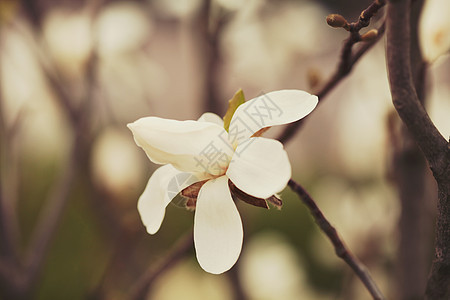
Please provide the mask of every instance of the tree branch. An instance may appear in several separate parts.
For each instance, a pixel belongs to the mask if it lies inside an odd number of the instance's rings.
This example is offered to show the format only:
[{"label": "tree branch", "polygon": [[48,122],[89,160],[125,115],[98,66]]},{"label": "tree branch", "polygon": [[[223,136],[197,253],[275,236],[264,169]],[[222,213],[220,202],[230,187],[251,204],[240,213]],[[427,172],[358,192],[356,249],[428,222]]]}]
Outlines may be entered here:
[{"label": "tree branch", "polygon": [[426,296],[430,299],[450,299],[450,293],[450,175],[450,149],[448,143],[434,125],[418,98],[414,85],[411,68],[410,55],[410,0],[390,0],[387,11],[387,55],[389,80],[394,107],[415,141],[422,151],[438,184],[438,198],[436,228],[435,258],[427,285]]},{"label": "tree branch", "polygon": [[[378,29],[378,33],[375,39],[363,42],[365,43],[353,53],[352,48],[362,40],[359,31],[363,28],[368,26],[372,17],[385,5],[385,0],[375,0],[371,5],[361,13],[358,21],[346,25],[346,30],[350,31],[350,34],[342,47],[341,52],[340,60],[333,74],[317,92],[314,92],[318,97],[320,101],[340,82],[350,73],[353,67],[357,62],[368,50],[372,48],[383,35],[385,30],[385,26],[384,22]],[[287,126],[285,129],[277,138],[283,144],[289,141],[308,118],[308,116]]]},{"label": "tree branch", "polygon": [[410,31],[409,24],[410,0],[402,0],[400,1],[390,1],[387,14],[387,55],[389,78],[393,104],[399,115],[420,147],[430,165],[435,177],[443,176],[445,172],[445,167],[446,155],[448,143],[439,132],[420,103],[415,90],[411,71],[409,50],[410,44]]},{"label": "tree branch", "polygon": [[334,247],[336,255],[345,261],[360,279],[374,299],[379,300],[385,299],[375,282],[372,278],[368,270],[351,252],[345,245],[339,236],[335,228],[328,221],[312,198],[303,187],[291,179],[288,183],[289,187],[298,195],[309,210],[321,230],[327,235]]},{"label": "tree branch", "polygon": [[[426,212],[427,204],[433,201],[427,187],[429,174],[424,156],[409,132],[394,110],[389,115],[388,124],[388,130],[391,153],[389,160],[389,174],[396,188],[401,207],[401,212],[398,224],[399,242],[396,255],[397,285],[396,298],[401,299],[418,299],[423,297],[427,279],[427,271],[429,267],[429,253],[433,247],[429,242],[429,238],[432,233],[433,217]],[[411,33],[411,40],[410,59],[414,84],[419,100],[423,106],[426,101],[426,90],[425,86],[427,65],[424,60],[420,49],[418,29],[420,14],[422,10],[424,0],[417,0],[412,3],[410,23]]]}]

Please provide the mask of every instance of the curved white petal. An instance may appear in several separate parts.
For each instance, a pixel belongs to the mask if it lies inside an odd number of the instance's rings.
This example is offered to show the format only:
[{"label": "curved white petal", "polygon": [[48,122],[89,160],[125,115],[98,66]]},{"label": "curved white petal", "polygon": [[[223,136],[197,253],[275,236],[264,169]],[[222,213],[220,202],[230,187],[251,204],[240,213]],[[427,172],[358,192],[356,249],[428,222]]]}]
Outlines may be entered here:
[{"label": "curved white petal", "polygon": [[208,122],[216,124],[222,127],[224,123],[222,118],[219,116],[215,114],[210,112],[207,112],[203,114],[202,115],[198,120],[198,121],[203,122]]},{"label": "curved white petal", "polygon": [[259,130],[265,127],[290,123],[298,120],[309,114],[316,106],[318,102],[318,97],[301,90],[281,90],[267,93],[246,102],[238,107],[232,118],[229,129],[229,139],[234,144],[238,144],[250,137]]},{"label": "curved white petal", "polygon": [[165,214],[165,208],[170,202],[181,190],[194,183],[205,179],[207,179],[200,174],[193,174],[179,171],[170,165],[164,165],[156,170],[151,176],[143,193],[140,197],[137,204],[139,213],[142,221],[145,226],[149,234],[154,234],[159,230]]},{"label": "curved white petal", "polygon": [[197,259],[201,267],[209,273],[218,274],[222,273],[230,269],[235,263],[240,255],[243,239],[243,229],[241,219],[237,209],[231,197],[228,185],[228,179],[225,175],[218,178],[207,182],[201,188],[197,201],[194,222],[194,237]]},{"label": "curved white petal", "polygon": [[291,177],[291,166],[286,152],[280,142],[272,139],[258,137],[254,137],[247,140],[238,146],[230,164],[226,174],[237,187],[246,193],[255,197],[262,198],[267,198],[283,190]]},{"label": "curved white petal", "polygon": [[224,173],[233,152],[232,147],[228,141],[226,132],[221,126],[209,122],[187,121],[181,121],[165,119],[154,117],[142,118],[128,125],[132,132],[137,145],[143,148],[150,160],[156,163],[161,164],[169,163],[179,170],[189,172],[204,172],[216,175],[220,175]]}]

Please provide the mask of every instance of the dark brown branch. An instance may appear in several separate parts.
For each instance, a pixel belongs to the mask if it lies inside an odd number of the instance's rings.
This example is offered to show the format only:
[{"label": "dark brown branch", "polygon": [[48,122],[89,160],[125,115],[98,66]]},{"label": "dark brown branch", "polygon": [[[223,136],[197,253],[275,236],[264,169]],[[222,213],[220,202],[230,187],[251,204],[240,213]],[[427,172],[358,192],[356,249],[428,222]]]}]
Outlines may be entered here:
[{"label": "dark brown branch", "polygon": [[392,1],[388,4],[387,22],[387,54],[389,78],[393,104],[399,115],[419,145],[430,165],[435,177],[439,177],[445,174],[445,167],[446,155],[448,143],[439,132],[431,120],[418,98],[414,87],[410,63],[410,56],[409,52],[410,42],[409,16],[410,4],[408,0]]},{"label": "dark brown branch", "polygon": [[[390,157],[390,174],[397,191],[401,207],[401,213],[399,223],[399,244],[397,250],[396,268],[397,272],[397,299],[420,299],[424,295],[429,265],[429,256],[432,246],[429,242],[432,234],[432,215],[427,213],[427,204],[434,202],[427,188],[427,183],[429,175],[425,158],[405,126],[393,110],[389,117],[389,125],[388,130],[392,157]],[[420,50],[418,29],[420,14],[424,0],[415,0],[411,8],[411,40],[410,59],[415,88],[420,102],[424,105],[426,98],[425,80],[427,68]]]},{"label": "dark brown branch", "polygon": [[436,128],[418,98],[414,86],[410,62],[410,0],[405,0],[389,1],[387,13],[387,55],[389,80],[394,107],[415,141],[422,151],[432,171],[438,185],[438,197],[436,228],[435,258],[427,285],[426,296],[430,299],[450,299],[450,183],[450,151],[448,143]]},{"label": "dark brown branch", "polygon": [[188,233],[186,236],[182,237],[172,250],[156,267],[152,264],[142,275],[136,282],[134,286],[131,287],[129,296],[128,297],[129,300],[141,300],[145,299],[154,281],[163,273],[168,270],[172,267],[186,255],[193,247],[193,237],[192,233]]},{"label": "dark brown branch", "polygon": [[317,224],[330,240],[334,247],[336,255],[346,262],[360,279],[374,299],[379,300],[385,299],[366,267],[357,259],[345,245],[339,236],[335,228],[328,221],[312,198],[303,187],[291,179],[288,183],[289,187],[298,195],[309,210]]},{"label": "dark brown branch", "polygon": [[[385,28],[384,23],[379,27],[377,37],[373,40],[364,42],[353,54],[353,48],[357,43],[361,42],[361,36],[358,31],[368,26],[371,19],[385,4],[385,0],[376,0],[366,9],[362,12],[357,22],[348,24],[348,30],[350,31],[350,35],[342,47],[341,52],[340,60],[333,74],[317,92],[314,92],[318,97],[320,101],[340,82],[349,74],[353,67],[362,56],[377,43],[378,40],[383,36]],[[306,117],[287,126],[285,129],[277,138],[280,142],[285,143],[290,140],[308,117]]]}]

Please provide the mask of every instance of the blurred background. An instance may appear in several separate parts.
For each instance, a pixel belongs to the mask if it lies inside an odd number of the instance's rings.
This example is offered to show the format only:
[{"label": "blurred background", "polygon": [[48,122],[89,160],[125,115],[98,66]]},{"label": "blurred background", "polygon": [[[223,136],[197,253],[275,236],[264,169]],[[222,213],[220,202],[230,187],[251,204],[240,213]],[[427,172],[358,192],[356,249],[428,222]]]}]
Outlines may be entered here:
[{"label": "blurred background", "polygon": [[[31,275],[22,276],[14,265],[3,265],[3,276],[12,278],[30,299],[120,299],[127,299],[144,272],[157,266],[184,235],[192,231],[193,213],[177,205],[169,205],[161,230],[154,236],[147,235],[137,212],[136,203],[149,177],[156,168],[135,144],[126,124],[147,115],[181,120],[196,119],[206,110],[224,115],[229,98],[241,87],[248,99],[269,91],[292,88],[313,92],[329,78],[339,61],[340,49],[348,32],[329,27],[324,20],[329,13],[339,13],[354,22],[371,1],[341,0],[328,1],[220,0],[75,1],[65,0],[0,0],[0,95],[2,235],[1,255],[5,260],[14,261]],[[399,125],[391,103],[386,70],[384,42],[382,38],[357,64],[350,75],[327,95],[294,138],[285,145],[292,163],[293,177],[308,190],[349,247],[366,265],[386,296],[393,299],[411,299],[402,288],[405,282],[414,282],[417,291],[423,291],[433,253],[436,188],[427,168],[423,169],[423,200],[408,217],[420,230],[403,230],[401,219],[405,212],[401,202],[395,160],[395,143],[404,141],[392,134]],[[287,188],[282,194],[284,208],[266,210],[238,202],[245,232],[242,254],[236,266],[224,275],[209,275],[198,266],[193,250],[155,279],[150,288],[146,299],[371,299],[369,294],[347,265],[335,256],[333,248],[296,195]],[[450,62],[448,51],[450,44],[449,3],[444,0],[430,0],[425,3],[419,26],[421,48],[427,64],[426,104],[432,119],[445,138],[450,136]],[[405,237],[413,242],[406,249],[416,249],[417,270],[411,278],[404,278],[405,257],[409,255],[400,244]],[[11,299],[12,284],[2,279],[0,286],[3,299]],[[380,27],[384,13],[383,9],[372,21],[368,29]],[[283,128],[273,128],[267,135],[275,138]]]}]

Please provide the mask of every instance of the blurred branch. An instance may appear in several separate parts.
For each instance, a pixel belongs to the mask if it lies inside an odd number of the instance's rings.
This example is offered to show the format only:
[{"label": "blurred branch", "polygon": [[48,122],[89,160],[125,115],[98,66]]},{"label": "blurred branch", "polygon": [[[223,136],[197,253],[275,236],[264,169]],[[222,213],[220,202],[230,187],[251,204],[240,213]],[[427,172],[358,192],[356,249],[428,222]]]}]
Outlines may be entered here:
[{"label": "blurred branch", "polygon": [[81,136],[81,131],[77,132],[71,156],[63,170],[63,174],[60,178],[54,185],[47,202],[40,216],[30,244],[28,248],[28,252],[23,265],[19,262],[11,261],[7,264],[10,276],[2,277],[3,284],[7,286],[10,290],[5,292],[16,298],[26,298],[33,286],[49,246],[50,241],[56,229],[64,208],[69,198],[69,192],[75,176],[79,155],[81,151],[80,147],[82,144],[80,140]]},{"label": "blurred branch", "polygon": [[[5,276],[1,267],[2,283],[5,287],[4,293],[15,299],[28,298],[35,285],[49,247],[70,196],[70,191],[83,160],[85,160],[90,140],[90,129],[91,109],[97,59],[94,50],[91,56],[86,71],[86,93],[81,106],[75,110],[71,95],[65,91],[64,84],[57,73],[56,65],[48,54],[45,43],[41,44],[38,39],[35,40],[42,51],[39,58],[45,74],[59,101],[71,124],[74,137],[70,155],[65,165],[62,169],[62,176],[54,183],[48,198],[41,212],[35,228],[23,262],[19,261],[11,263],[7,262],[8,272],[11,276]],[[34,36],[41,36],[41,14],[33,1],[23,0],[22,5],[34,26]],[[2,193],[2,201],[4,198],[4,193]]]},{"label": "blurred branch", "polygon": [[[26,288],[32,288],[43,263],[49,247],[51,240],[55,233],[62,215],[65,207],[70,197],[69,193],[77,174],[81,169],[84,163],[88,158],[90,139],[90,125],[93,101],[93,94],[97,62],[97,57],[94,50],[89,60],[86,72],[86,93],[81,106],[77,111],[72,120],[72,128],[74,135],[74,139],[70,156],[66,164],[62,169],[63,173],[59,180],[54,185],[51,193],[41,214],[36,227],[34,231],[25,261],[26,280]],[[67,107],[66,112],[69,119],[72,116]]]},{"label": "blurred branch", "polygon": [[[342,27],[351,33],[342,46],[340,60],[333,74],[317,92],[314,92],[318,97],[320,101],[339,83],[350,73],[353,67],[362,56],[380,40],[384,33],[385,29],[385,24],[383,23],[376,32],[376,34],[369,39],[360,34],[359,31],[363,28],[368,26],[372,17],[385,5],[385,0],[376,0],[371,4],[361,13],[357,22],[349,23],[341,16],[340,16],[343,20],[341,28]],[[280,142],[285,143],[291,139],[307,118],[306,117],[287,126],[285,129],[277,138]],[[353,53],[353,47],[360,42],[364,42],[364,44]]]},{"label": "blurred branch", "polygon": [[174,248],[168,254],[156,267],[152,265],[147,269],[130,289],[130,292],[128,298],[130,300],[140,300],[147,299],[146,297],[150,290],[151,286],[158,277],[172,267],[186,255],[193,247],[193,237],[192,233],[188,233],[178,241]]},{"label": "blurred branch", "polygon": [[19,175],[18,160],[18,154],[14,146],[16,145],[16,138],[20,129],[20,124],[23,118],[23,110],[19,111],[15,119],[9,124],[7,124],[3,105],[2,90],[2,81],[0,81],[0,167],[0,235],[0,258],[14,262],[17,260],[17,249],[20,238],[20,233],[16,207],[18,198],[18,179]]},{"label": "blurred branch", "polygon": [[241,265],[240,260],[238,260],[234,266],[227,272],[228,277],[231,283],[231,286],[234,300],[243,300],[248,299],[248,297],[245,292],[240,276],[239,277],[240,273]]},{"label": "blurred branch", "polygon": [[347,248],[339,236],[336,230],[329,222],[323,214],[313,199],[303,187],[291,179],[288,183],[289,187],[299,196],[307,207],[320,228],[327,236],[333,245],[334,246],[336,255],[346,262],[360,279],[374,299],[379,300],[385,299],[374,280],[372,278],[368,270]]},{"label": "blurred branch", "polygon": [[32,0],[20,0],[21,3],[22,1],[22,6],[29,19],[34,27],[39,28],[41,27],[42,19],[41,11],[39,9],[38,1]]},{"label": "blurred branch", "polygon": [[212,5],[218,5],[209,0],[205,0],[199,15],[199,25],[202,36],[205,40],[204,46],[205,48],[202,52],[206,54],[205,62],[206,62],[205,78],[206,84],[206,94],[204,106],[204,111],[212,112],[220,115],[221,103],[218,95],[219,89],[217,83],[218,67],[219,69],[221,56],[219,43],[223,30],[229,19],[229,15],[219,12],[215,16],[211,13],[213,8]]},{"label": "blurred branch", "polygon": [[[71,101],[70,93],[66,91],[60,75],[56,67],[56,65],[52,57],[49,53],[45,40],[39,41],[41,40],[36,39],[36,44],[42,48],[35,52],[37,52],[41,66],[43,70],[43,73],[56,95],[60,105],[63,107],[63,111],[67,114],[73,126],[75,127],[77,122],[77,112]],[[33,0],[21,0],[22,6],[32,24],[33,37],[37,37],[41,36],[42,30],[42,13],[37,2]]]},{"label": "blurred branch", "polygon": [[31,240],[25,262],[25,268],[27,276],[27,286],[32,285],[32,281],[36,278],[38,272],[44,260],[45,255],[48,249],[51,239],[54,234],[65,207],[69,199],[69,193],[78,169],[79,157],[82,143],[79,132],[74,141],[71,155],[63,169],[63,173],[58,181],[54,185],[46,204],[41,213],[35,230]]},{"label": "blurred branch", "polygon": [[410,8],[411,2],[407,0],[389,1],[387,12],[387,56],[390,87],[394,106],[398,114],[423,153],[432,171],[438,185],[438,201],[437,210],[435,256],[427,286],[426,295],[429,299],[450,299],[450,241],[450,149],[449,144],[439,132],[429,117],[419,100],[414,86],[411,68],[410,45]]}]

